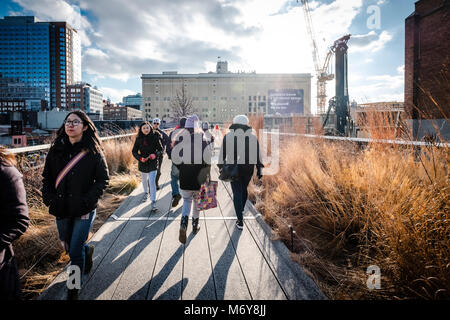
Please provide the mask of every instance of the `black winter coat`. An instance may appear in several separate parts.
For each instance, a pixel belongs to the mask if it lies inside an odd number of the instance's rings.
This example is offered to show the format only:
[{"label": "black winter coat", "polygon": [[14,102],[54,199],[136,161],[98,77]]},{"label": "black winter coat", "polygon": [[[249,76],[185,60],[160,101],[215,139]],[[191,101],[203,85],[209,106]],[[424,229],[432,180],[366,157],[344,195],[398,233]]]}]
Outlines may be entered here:
[{"label": "black winter coat", "polygon": [[66,137],[65,139],[59,139],[51,148],[47,156],[43,173],[43,180],[42,195],[44,204],[49,207],[49,213],[57,217],[80,217],[92,211],[97,207],[99,198],[101,197],[109,182],[109,174],[107,164],[104,156],[102,152],[93,153],[91,150],[74,166],[55,189],[55,182],[59,173],[66,165],[70,160],[86,147],[86,145],[83,140],[72,145]]},{"label": "black winter coat", "polygon": [[13,166],[8,165],[0,161],[0,270],[14,255],[12,246],[12,242],[19,238],[27,229],[29,225],[29,220],[28,209],[26,201],[26,193],[23,182],[21,173]]},{"label": "black winter coat", "polygon": [[[190,161],[184,161],[180,164],[175,164],[179,170],[180,189],[185,190],[200,190],[202,184],[206,181],[208,176],[210,176],[211,162],[211,152],[207,142],[202,133],[191,133],[190,139],[191,157]],[[201,163],[195,164],[195,157],[201,157]],[[195,142],[201,142],[201,146],[195,146]],[[181,151],[179,155],[182,157],[184,153]],[[193,137],[196,135],[202,135],[198,138]],[[201,147],[202,154],[201,156],[199,153]],[[177,143],[184,143],[184,141],[180,141],[182,142]],[[204,152],[206,148],[208,151]],[[194,153],[197,152],[197,155]],[[205,154],[205,157],[202,156]]]},{"label": "black winter coat", "polygon": [[[262,168],[265,166],[262,164],[259,143],[256,136],[247,130],[251,130],[253,129],[249,126],[238,124],[232,124],[229,129],[233,130],[226,134],[223,140],[219,156],[219,162],[218,167],[221,168],[224,163],[229,163],[233,155],[233,163],[238,163],[239,175],[241,176],[250,177],[253,175],[255,166],[258,168]],[[234,152],[227,150],[227,140],[234,139]],[[256,154],[251,154],[249,153],[255,149]],[[243,133],[246,133],[240,137],[239,133]],[[246,146],[241,146],[243,142]]]},{"label": "black winter coat", "polygon": [[171,141],[168,135],[162,130],[158,128],[157,131],[160,135],[160,139],[162,147],[162,150],[164,151],[168,150],[166,149],[171,147],[170,146]]},{"label": "black winter coat", "polygon": [[[161,135],[156,131],[152,131],[146,136],[138,137],[135,142],[132,151],[133,156],[138,160],[138,170],[144,173],[148,173],[157,169],[159,158],[162,153]],[[152,160],[149,159],[145,162],[141,162],[140,159],[141,157],[146,158],[151,154],[155,154],[157,155],[156,159]]]}]

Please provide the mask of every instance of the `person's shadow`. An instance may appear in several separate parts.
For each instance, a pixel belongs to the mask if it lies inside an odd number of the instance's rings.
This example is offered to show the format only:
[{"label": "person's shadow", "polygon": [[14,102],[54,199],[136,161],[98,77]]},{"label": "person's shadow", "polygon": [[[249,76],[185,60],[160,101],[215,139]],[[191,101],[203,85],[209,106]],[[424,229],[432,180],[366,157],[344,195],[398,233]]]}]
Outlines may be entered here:
[{"label": "person's shadow", "polygon": [[209,292],[211,291],[207,284],[214,280],[215,288],[216,300],[224,300],[225,289],[230,268],[236,256],[236,250],[242,231],[237,230],[234,228],[232,232],[227,245],[221,256],[214,267],[210,276],[205,286],[201,289],[196,298],[196,300],[210,299]]}]

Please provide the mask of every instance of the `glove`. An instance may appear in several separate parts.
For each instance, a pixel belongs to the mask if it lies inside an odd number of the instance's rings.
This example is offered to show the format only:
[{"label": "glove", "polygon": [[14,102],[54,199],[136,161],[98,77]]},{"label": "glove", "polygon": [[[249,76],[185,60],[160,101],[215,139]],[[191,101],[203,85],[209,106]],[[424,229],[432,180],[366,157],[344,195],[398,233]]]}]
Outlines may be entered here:
[{"label": "glove", "polygon": [[148,158],[151,160],[152,160],[156,159],[156,155],[154,154],[150,154]]},{"label": "glove", "polygon": [[141,157],[140,160],[140,161],[144,163],[149,159]]}]

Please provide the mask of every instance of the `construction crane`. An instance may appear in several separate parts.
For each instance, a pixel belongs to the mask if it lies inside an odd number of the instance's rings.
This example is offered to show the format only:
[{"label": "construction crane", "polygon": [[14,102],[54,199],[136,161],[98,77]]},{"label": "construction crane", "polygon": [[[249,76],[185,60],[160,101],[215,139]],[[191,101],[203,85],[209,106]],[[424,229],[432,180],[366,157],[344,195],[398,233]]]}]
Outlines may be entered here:
[{"label": "construction crane", "polygon": [[317,77],[317,111],[320,115],[325,113],[327,95],[326,94],[326,82],[334,79],[334,74],[328,73],[328,68],[333,52],[331,48],[328,52],[323,65],[321,63],[319,52],[316,41],[312,21],[308,0],[301,0],[302,5],[304,13],[307,30],[310,37],[311,42],[313,51],[313,57],[315,69]]}]

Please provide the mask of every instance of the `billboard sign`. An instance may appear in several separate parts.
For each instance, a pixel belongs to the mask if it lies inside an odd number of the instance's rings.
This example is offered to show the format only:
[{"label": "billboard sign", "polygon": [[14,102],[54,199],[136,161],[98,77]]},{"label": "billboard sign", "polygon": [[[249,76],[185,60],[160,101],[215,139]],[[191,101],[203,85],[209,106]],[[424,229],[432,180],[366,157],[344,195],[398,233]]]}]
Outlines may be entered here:
[{"label": "billboard sign", "polygon": [[274,89],[268,91],[269,103],[268,114],[276,114],[278,113],[283,115],[286,114],[304,114],[304,89]]}]

